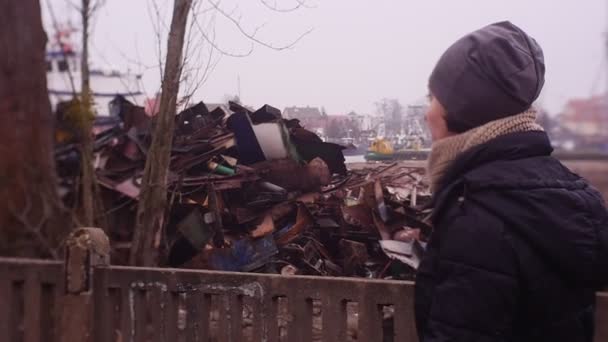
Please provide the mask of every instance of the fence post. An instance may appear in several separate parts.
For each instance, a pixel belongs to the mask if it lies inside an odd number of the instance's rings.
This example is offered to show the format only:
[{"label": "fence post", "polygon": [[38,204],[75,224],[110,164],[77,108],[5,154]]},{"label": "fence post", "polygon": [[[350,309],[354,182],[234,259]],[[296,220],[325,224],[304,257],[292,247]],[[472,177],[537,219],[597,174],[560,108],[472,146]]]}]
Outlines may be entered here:
[{"label": "fence post", "polygon": [[65,285],[65,292],[62,302],[60,330],[61,334],[60,341],[65,342],[77,341],[90,342],[94,339],[92,335],[94,322],[93,272],[94,266],[109,265],[110,259],[110,247],[109,240],[104,231],[98,228],[80,228],[72,233],[66,243],[65,263],[64,267]]}]

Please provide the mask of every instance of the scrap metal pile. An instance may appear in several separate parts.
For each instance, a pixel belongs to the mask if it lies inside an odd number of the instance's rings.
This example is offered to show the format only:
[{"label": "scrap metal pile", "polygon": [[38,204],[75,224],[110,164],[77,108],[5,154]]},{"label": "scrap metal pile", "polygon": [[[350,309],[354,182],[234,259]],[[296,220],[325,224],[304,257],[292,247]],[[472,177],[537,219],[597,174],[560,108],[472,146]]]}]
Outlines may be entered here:
[{"label": "scrap metal pile", "polygon": [[[347,169],[340,145],[323,142],[317,135],[301,127],[297,119],[283,119],[279,110],[267,105],[255,112],[231,102],[229,116],[220,106],[210,112],[204,103],[200,103],[176,115],[167,197],[170,204],[164,242],[159,246],[167,266],[233,271],[307,275],[348,276],[388,279],[411,279],[424,247],[424,238],[431,230],[424,220],[428,213],[420,209],[429,199],[428,186],[423,178],[423,169],[394,164],[375,164],[373,168]],[[140,108],[119,97],[111,103],[114,119],[106,118],[95,125],[95,169],[105,211],[104,217],[112,242],[114,263],[125,263],[132,236],[137,204],[153,120]],[[69,205],[77,199],[79,154],[77,136],[58,145],[56,157],[65,202]]]}]

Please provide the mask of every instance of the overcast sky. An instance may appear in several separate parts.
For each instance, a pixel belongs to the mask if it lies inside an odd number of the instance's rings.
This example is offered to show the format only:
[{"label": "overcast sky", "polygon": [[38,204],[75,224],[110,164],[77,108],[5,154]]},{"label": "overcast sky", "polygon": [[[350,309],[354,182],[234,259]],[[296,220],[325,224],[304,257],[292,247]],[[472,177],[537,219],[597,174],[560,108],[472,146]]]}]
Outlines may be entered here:
[{"label": "overcast sky", "polygon": [[[243,102],[256,106],[266,103],[282,108],[286,106],[324,106],[329,114],[341,114],[353,110],[364,113],[373,113],[375,102],[384,97],[397,97],[405,104],[418,101],[425,96],[428,76],[439,56],[453,42],[466,33],[496,21],[510,20],[536,38],[544,49],[547,67],[546,85],[540,102],[553,112],[558,112],[568,98],[589,96],[594,92],[604,91],[606,82],[604,62],[603,33],[608,25],[606,18],[608,11],[604,0],[340,0],[309,0],[310,7],[287,13],[277,13],[269,10],[258,0],[222,0],[221,7],[240,20],[244,30],[251,32],[263,24],[258,34],[260,39],[275,46],[287,44],[312,28],[310,33],[289,50],[276,51],[257,44],[249,57],[235,58],[213,53],[211,60],[217,63],[207,80],[196,92],[196,99],[214,103],[240,91]],[[97,13],[93,32],[92,61],[96,66],[143,72],[147,92],[152,94],[159,88],[158,47],[155,26],[157,22],[152,0],[106,0],[105,6]],[[211,5],[205,0],[199,8],[190,57],[190,67],[207,65],[210,59],[207,44],[202,46],[201,28],[209,38],[215,34],[215,44],[223,50],[236,54],[249,52],[250,44],[228,20],[215,11],[204,11]],[[51,4],[59,21],[71,20],[78,25],[77,16],[65,0],[42,0],[46,27],[51,28],[46,2]],[[166,35],[172,5],[172,1],[156,0],[163,17],[161,28]],[[282,8],[294,7],[295,0],[265,0]],[[191,80],[198,78],[193,70]]]}]

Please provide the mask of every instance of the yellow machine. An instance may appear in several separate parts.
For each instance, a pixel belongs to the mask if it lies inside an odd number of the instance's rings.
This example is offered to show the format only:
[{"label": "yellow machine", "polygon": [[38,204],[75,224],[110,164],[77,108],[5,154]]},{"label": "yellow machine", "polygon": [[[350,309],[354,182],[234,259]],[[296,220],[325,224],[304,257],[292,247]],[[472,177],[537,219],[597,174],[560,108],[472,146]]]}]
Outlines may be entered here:
[{"label": "yellow machine", "polygon": [[377,140],[373,141],[369,149],[369,151],[375,153],[385,155],[389,155],[394,153],[394,149],[392,145],[388,140],[384,139],[375,139]]},{"label": "yellow machine", "polygon": [[385,139],[377,139],[371,144],[364,158],[368,161],[406,160],[425,160],[428,156],[430,149],[422,147],[422,142],[418,140],[411,141],[409,148],[401,149],[396,151],[390,142]]}]

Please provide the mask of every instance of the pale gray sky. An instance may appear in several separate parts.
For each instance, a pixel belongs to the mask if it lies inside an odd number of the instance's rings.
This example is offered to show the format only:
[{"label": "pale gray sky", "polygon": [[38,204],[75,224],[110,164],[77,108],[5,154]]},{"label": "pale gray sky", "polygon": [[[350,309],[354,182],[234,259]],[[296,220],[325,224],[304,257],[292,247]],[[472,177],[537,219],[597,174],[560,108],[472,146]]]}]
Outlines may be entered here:
[{"label": "pale gray sky", "polygon": [[[308,0],[314,8],[304,8],[292,13],[280,14],[269,11],[256,0],[223,0],[221,4],[228,11],[234,10],[246,29],[252,30],[259,25],[266,24],[260,31],[260,38],[277,45],[287,43],[312,27],[312,32],[290,50],[279,52],[257,45],[252,54],[244,58],[222,57],[207,81],[196,93],[196,99],[212,102],[221,101],[226,94],[237,94],[240,76],[242,101],[257,106],[267,103],[281,108],[293,105],[324,106],[329,114],[339,114],[354,110],[365,113],[373,112],[374,102],[384,97],[397,97],[405,104],[417,101],[425,95],[428,75],[442,52],[460,36],[487,24],[502,20],[510,20],[536,38],[544,49],[547,67],[546,86],[540,102],[554,112],[558,111],[568,98],[584,97],[605,89],[605,77],[598,78],[598,73],[607,71],[601,64],[604,58],[603,33],[608,25],[606,18],[606,0],[418,0]],[[153,0],[106,0],[106,4],[97,16],[94,30],[92,60],[95,65],[143,72],[147,91],[152,95],[159,86],[159,70],[153,66],[158,63],[157,41],[153,24]],[[212,25],[213,11],[198,16],[207,34],[212,35],[211,27],[215,27],[216,43],[223,49],[234,52],[247,52],[250,43],[241,37],[227,21],[217,14]],[[77,24],[77,14],[70,12],[67,0],[41,0],[46,11],[46,1],[50,1],[60,21],[70,17]],[[157,0],[165,17],[167,29],[172,1]],[[205,65],[209,57],[205,51],[192,58],[192,65]],[[294,6],[295,0],[275,0],[282,7]],[[142,69],[134,60],[150,67]],[[205,0],[200,8],[209,7]],[[45,26],[50,27],[47,14]]]}]

